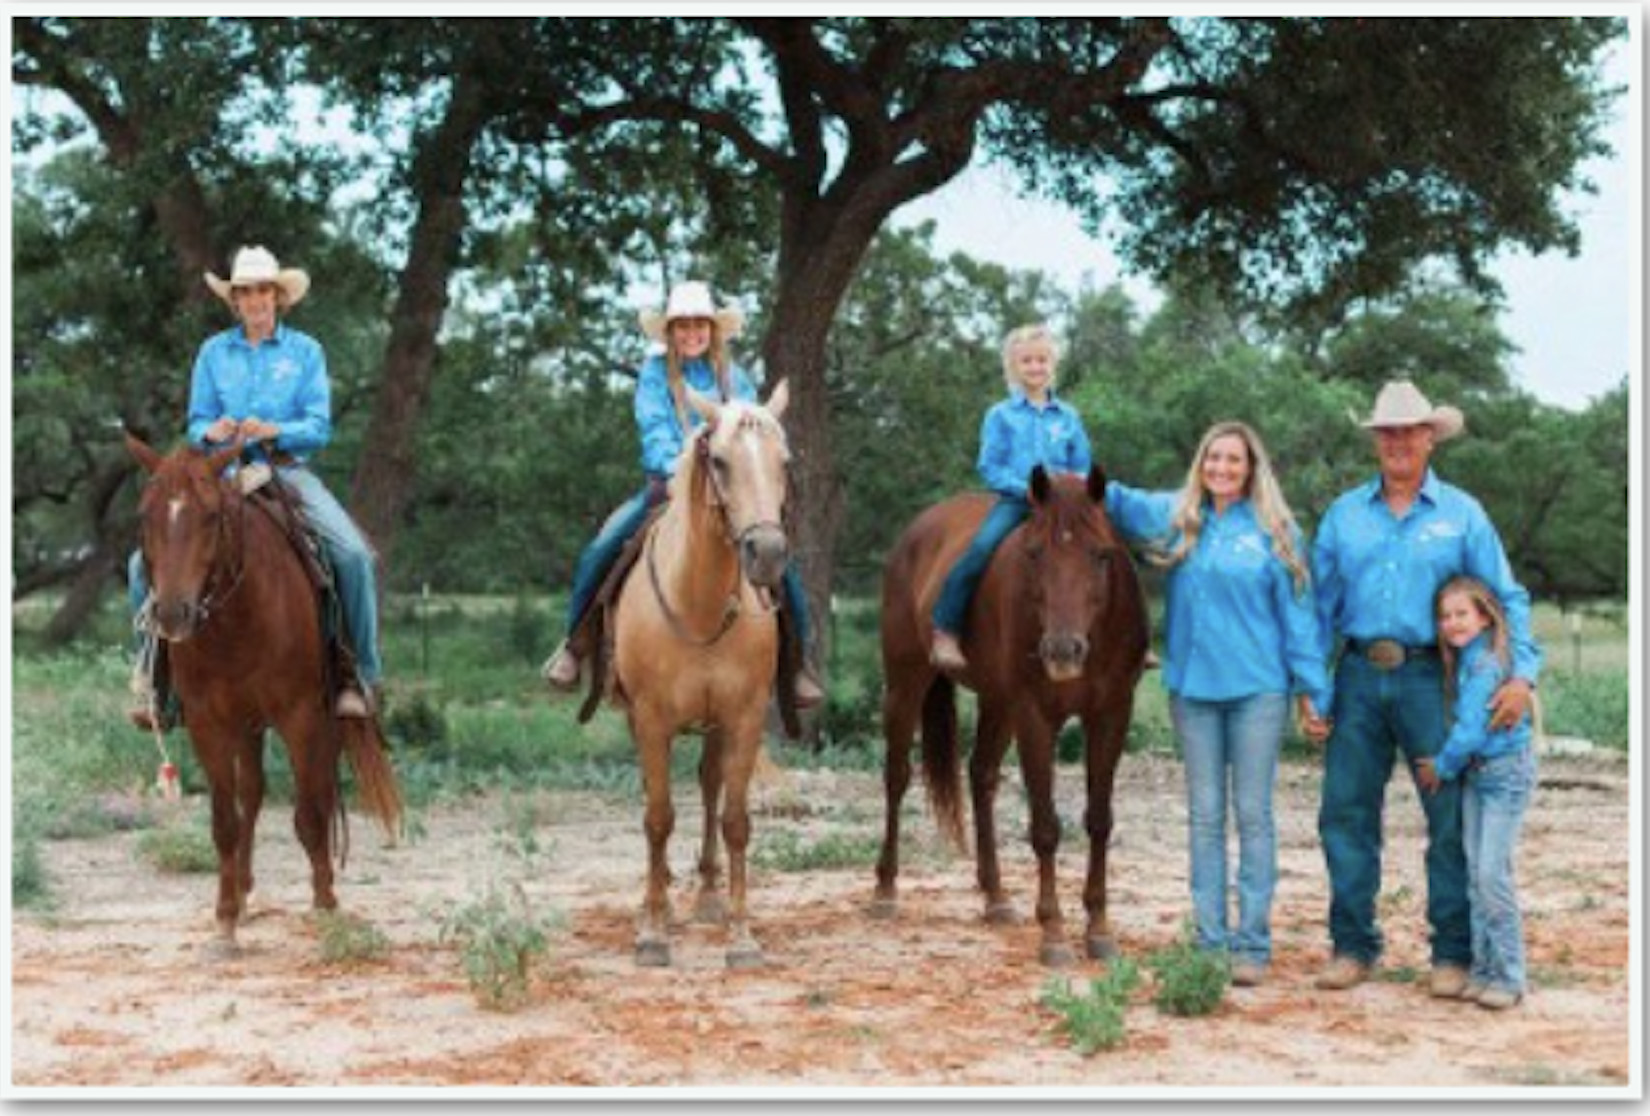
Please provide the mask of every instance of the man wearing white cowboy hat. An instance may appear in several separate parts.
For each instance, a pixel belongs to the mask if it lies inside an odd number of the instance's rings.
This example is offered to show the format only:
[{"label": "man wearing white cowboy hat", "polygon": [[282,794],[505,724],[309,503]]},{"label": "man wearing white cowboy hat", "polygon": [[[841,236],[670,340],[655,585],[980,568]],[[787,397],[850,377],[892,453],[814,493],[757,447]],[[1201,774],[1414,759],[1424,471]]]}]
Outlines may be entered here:
[{"label": "man wearing white cowboy hat", "polygon": [[[350,643],[357,661],[359,679],[345,681],[336,710],[339,716],[364,717],[373,711],[373,692],[382,676],[377,627],[377,592],[373,550],[343,508],[305,462],[328,443],[331,435],[330,384],[323,350],[316,340],[279,320],[309,292],[310,278],[302,269],[282,268],[269,250],[255,245],[236,252],[228,279],[207,272],[205,282],[228,306],[240,323],[208,339],[200,346],[193,370],[188,411],[188,441],[203,447],[221,446],[241,437],[253,459],[270,463],[299,496],[306,518],[321,538],[336,581]],[[149,589],[140,551],[131,557],[129,586],[134,610],[140,609]],[[142,727],[149,728],[152,680],[145,676],[133,683],[140,702],[130,715]]]},{"label": "man wearing white cowboy hat", "polygon": [[[1308,735],[1320,742],[1327,738],[1319,826],[1331,887],[1329,924],[1334,956],[1317,981],[1319,988],[1348,989],[1369,976],[1384,943],[1376,922],[1376,899],[1381,883],[1382,812],[1385,789],[1399,749],[1414,775],[1414,761],[1437,754],[1448,735],[1441,664],[1436,649],[1434,595],[1449,578],[1466,573],[1486,583],[1504,606],[1512,639],[1513,676],[1494,697],[1492,720],[1496,728],[1515,724],[1527,710],[1543,657],[1531,634],[1531,597],[1514,577],[1500,538],[1481,505],[1467,493],[1440,480],[1429,466],[1434,446],[1461,433],[1465,420],[1455,407],[1434,407],[1412,382],[1400,379],[1382,386],[1370,417],[1358,424],[1373,432],[1380,476],[1338,497],[1320,523],[1313,549],[1313,571],[1324,634],[1343,639],[1330,719],[1307,726]],[[1463,995],[1472,961],[1467,871],[1462,840],[1459,781],[1419,797],[1427,818],[1428,921],[1431,928],[1431,994],[1445,999]]]},{"label": "man wearing white cowboy hat", "polygon": [[[664,348],[648,356],[638,374],[634,408],[641,444],[641,463],[647,481],[641,490],[611,514],[578,560],[569,597],[566,637],[540,671],[552,689],[569,693],[578,686],[583,664],[576,636],[597,591],[625,545],[642,528],[652,510],[668,498],[667,485],[690,432],[703,420],[687,403],[685,387],[719,400],[755,401],[757,391],[746,373],[727,356],[726,340],[739,334],[745,317],[736,306],[716,306],[708,284],[687,280],[672,287],[664,310],[644,309],[637,316],[644,335]],[[794,563],[786,568],[783,584],[783,607],[792,619],[799,648],[808,647],[808,611]],[[802,709],[818,705],[825,696],[811,670],[803,668],[796,679],[796,702]]]}]

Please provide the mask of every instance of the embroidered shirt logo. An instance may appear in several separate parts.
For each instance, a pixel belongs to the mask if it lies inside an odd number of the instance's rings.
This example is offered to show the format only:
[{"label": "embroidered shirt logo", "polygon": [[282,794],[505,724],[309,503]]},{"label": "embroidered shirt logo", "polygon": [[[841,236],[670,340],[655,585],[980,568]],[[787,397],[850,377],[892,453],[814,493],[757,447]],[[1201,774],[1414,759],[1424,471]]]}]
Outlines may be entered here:
[{"label": "embroidered shirt logo", "polygon": [[1426,542],[1459,538],[1465,534],[1465,526],[1446,520],[1437,520],[1424,525],[1417,533],[1417,541]]}]

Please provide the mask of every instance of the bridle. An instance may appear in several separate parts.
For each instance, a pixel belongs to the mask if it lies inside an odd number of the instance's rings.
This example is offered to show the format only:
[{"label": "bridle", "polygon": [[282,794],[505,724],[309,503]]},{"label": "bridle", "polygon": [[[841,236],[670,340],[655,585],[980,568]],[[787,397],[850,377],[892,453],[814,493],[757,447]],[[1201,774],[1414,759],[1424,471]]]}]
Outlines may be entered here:
[{"label": "bridle", "polygon": [[[736,532],[731,521],[727,494],[710,457],[710,437],[715,425],[707,422],[693,436],[697,471],[705,478],[711,489],[710,506],[716,510],[723,538],[735,553],[733,578],[726,593],[722,616],[715,631],[707,637],[697,637],[689,633],[681,617],[669,604],[659,577],[656,562],[656,534],[650,534],[646,543],[646,559],[650,582],[657,602],[674,635],[682,642],[697,648],[709,647],[720,641],[732,627],[743,610],[740,588],[746,579],[738,554],[753,533],[766,528],[784,532],[783,522],[775,520],[757,520]],[[765,606],[762,611],[770,613],[776,610],[777,604]],[[767,591],[757,590],[760,599],[768,596]]]},{"label": "bridle", "polygon": [[[245,549],[245,520],[248,501],[234,492],[233,483],[219,476],[215,481],[228,498],[237,500],[236,521],[233,531],[229,525],[230,515],[219,515],[214,534],[213,561],[207,575],[200,600],[195,606],[198,613],[197,628],[206,626],[214,612],[233,596],[243,582],[246,570]],[[150,631],[159,636],[152,614],[154,598],[152,594],[143,612],[150,614],[143,618]],[[225,573],[225,554],[233,554],[233,567]],[[153,584],[152,565],[146,552],[144,558],[145,565],[151,567],[151,584]]]}]

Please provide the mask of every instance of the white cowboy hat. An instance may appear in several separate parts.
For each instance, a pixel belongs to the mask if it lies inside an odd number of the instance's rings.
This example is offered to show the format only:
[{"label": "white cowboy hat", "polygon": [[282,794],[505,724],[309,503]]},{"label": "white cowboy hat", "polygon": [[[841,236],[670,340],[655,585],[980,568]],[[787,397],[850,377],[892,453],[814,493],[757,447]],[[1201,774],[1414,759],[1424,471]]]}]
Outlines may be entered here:
[{"label": "white cowboy hat", "polygon": [[1386,383],[1378,393],[1372,413],[1368,419],[1360,420],[1353,414],[1352,419],[1365,429],[1427,425],[1433,429],[1435,442],[1445,441],[1461,433],[1464,427],[1464,416],[1460,410],[1452,406],[1434,407],[1410,380],[1397,380]]},{"label": "white cowboy hat", "polygon": [[230,277],[226,280],[210,272],[205,273],[205,281],[217,296],[233,307],[232,290],[236,287],[267,283],[275,284],[284,294],[286,307],[290,308],[302,300],[309,288],[310,278],[305,270],[294,268],[281,269],[275,256],[261,245],[240,248],[233,259]]},{"label": "white cowboy hat", "polygon": [[665,343],[667,329],[671,321],[684,318],[701,318],[713,320],[724,339],[737,336],[743,327],[744,313],[733,305],[716,308],[708,284],[697,281],[685,281],[672,288],[664,310],[645,309],[639,312],[639,320],[643,333],[654,341]]}]

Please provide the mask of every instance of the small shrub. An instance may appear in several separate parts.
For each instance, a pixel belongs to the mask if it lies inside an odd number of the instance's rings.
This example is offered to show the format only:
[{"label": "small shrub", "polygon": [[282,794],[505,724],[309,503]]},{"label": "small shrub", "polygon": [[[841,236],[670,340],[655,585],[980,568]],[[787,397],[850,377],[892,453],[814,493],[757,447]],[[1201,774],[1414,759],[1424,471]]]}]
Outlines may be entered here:
[{"label": "small shrub", "polygon": [[1148,958],[1147,965],[1154,973],[1156,988],[1153,1001],[1159,1009],[1176,1016],[1200,1016],[1212,1012],[1222,1001],[1230,981],[1230,966],[1226,957],[1219,953],[1198,948],[1188,935],[1175,944],[1155,952]]},{"label": "small shrub", "polygon": [[14,838],[12,853],[11,882],[12,901],[14,908],[43,907],[49,898],[49,885],[40,854],[38,841],[32,837]]},{"label": "small shrub", "polygon": [[1044,987],[1040,1003],[1061,1016],[1056,1029],[1067,1035],[1073,1047],[1085,1056],[1118,1046],[1125,1038],[1124,1013],[1130,996],[1140,981],[1137,967],[1125,958],[1112,961],[1102,977],[1091,980],[1086,995],[1074,992],[1069,980],[1052,977]]},{"label": "small shrub", "polygon": [[323,961],[330,963],[350,963],[380,959],[389,951],[389,941],[383,933],[360,916],[334,911],[319,911],[317,915],[317,927]]},{"label": "small shrub", "polygon": [[779,830],[755,842],[751,858],[756,865],[786,872],[868,866],[874,864],[880,854],[881,840],[879,836],[866,834],[830,833],[810,843],[793,830]]},{"label": "small shrub", "polygon": [[438,756],[442,754],[449,737],[448,725],[442,709],[432,702],[427,694],[421,691],[413,693],[408,699],[397,703],[387,711],[385,718],[385,733],[392,748],[397,751],[418,751]]},{"label": "small shrub", "polygon": [[510,1011],[525,1003],[529,992],[532,963],[548,951],[548,923],[533,916],[523,890],[516,884],[506,892],[491,884],[480,899],[450,911],[441,925],[440,941],[456,943],[460,951],[463,969],[477,1003],[491,1010]]},{"label": "small shrub", "polygon": [[160,872],[173,874],[215,873],[218,868],[218,856],[210,835],[203,829],[176,827],[149,830],[143,833],[137,844],[137,852]]}]

